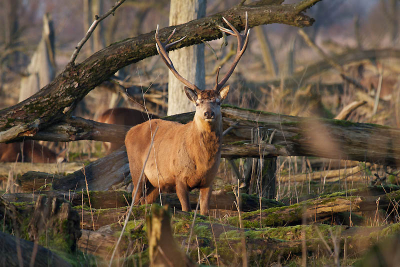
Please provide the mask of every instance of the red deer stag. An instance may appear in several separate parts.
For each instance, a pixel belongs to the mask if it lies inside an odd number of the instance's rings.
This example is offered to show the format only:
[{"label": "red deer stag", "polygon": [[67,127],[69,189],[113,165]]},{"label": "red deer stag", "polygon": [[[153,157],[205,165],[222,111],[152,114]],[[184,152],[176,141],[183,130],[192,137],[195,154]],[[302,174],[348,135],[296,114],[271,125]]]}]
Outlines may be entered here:
[{"label": "red deer stag", "polygon": [[13,162],[17,161],[20,162],[45,163],[58,163],[64,161],[64,153],[57,154],[53,151],[46,147],[36,142],[31,140],[18,143],[9,143],[11,144],[0,143],[0,162]]},{"label": "red deer stag", "polygon": [[[212,189],[212,183],[218,169],[221,157],[222,119],[220,104],[227,97],[229,86],[223,87],[233,72],[247,46],[249,34],[247,15],[246,19],[245,34],[241,34],[224,18],[225,22],[232,30],[220,27],[221,31],[237,37],[238,43],[237,53],[233,63],[225,77],[219,83],[217,74],[217,81],[214,89],[201,90],[195,85],[190,83],[177,72],[167,53],[167,49],[183,39],[168,44],[174,33],[175,29],[164,44],[159,40],[158,27],[155,34],[156,44],[159,55],[176,78],[186,85],[185,90],[186,96],[197,106],[193,121],[186,124],[156,119],[136,126],[129,130],[126,136],[125,141],[133,184],[138,188],[138,193],[134,203],[153,203],[157,198],[160,192],[176,192],[181,204],[183,211],[190,211],[189,198],[189,191],[195,188],[200,188],[200,213],[204,215],[208,214],[209,202]],[[139,184],[140,173],[151,144],[151,139],[157,127],[157,133],[154,138],[154,144],[144,171],[144,177]],[[145,183],[148,192],[143,192]],[[143,198],[143,193],[147,194]]]},{"label": "red deer stag", "polygon": [[[105,111],[96,121],[109,124],[126,125],[131,126],[135,126],[142,123],[147,121],[150,119],[154,119],[158,118],[158,116],[133,109],[125,108],[113,108]],[[104,142],[104,144],[107,148],[107,155],[124,145],[124,141],[117,141],[115,142]]]}]

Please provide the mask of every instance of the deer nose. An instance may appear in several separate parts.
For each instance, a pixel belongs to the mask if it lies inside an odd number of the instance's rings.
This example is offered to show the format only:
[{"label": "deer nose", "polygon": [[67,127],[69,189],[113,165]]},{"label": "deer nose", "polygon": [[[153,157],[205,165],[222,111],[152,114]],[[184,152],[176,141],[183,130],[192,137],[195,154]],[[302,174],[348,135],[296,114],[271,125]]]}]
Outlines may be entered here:
[{"label": "deer nose", "polygon": [[215,115],[213,111],[207,111],[204,113],[204,117],[207,119],[213,119]]}]

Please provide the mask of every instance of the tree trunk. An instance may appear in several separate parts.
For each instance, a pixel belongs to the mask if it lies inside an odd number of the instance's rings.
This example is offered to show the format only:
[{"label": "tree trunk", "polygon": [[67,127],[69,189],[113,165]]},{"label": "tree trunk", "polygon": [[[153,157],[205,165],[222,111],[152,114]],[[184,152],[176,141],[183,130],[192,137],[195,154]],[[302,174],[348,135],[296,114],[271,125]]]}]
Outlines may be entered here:
[{"label": "tree trunk", "polygon": [[8,14],[2,19],[3,21],[4,37],[4,41],[6,46],[10,46],[15,40],[15,34],[17,33],[19,16],[17,14],[20,3],[20,1],[18,0],[5,0],[3,6],[6,11],[5,14]]},{"label": "tree trunk", "polygon": [[161,207],[157,205],[152,205],[151,214],[147,218],[146,223],[149,248],[150,266],[197,266],[183,251],[174,238],[171,226],[171,216],[168,211],[168,207]]},{"label": "tree trunk", "polygon": [[36,50],[32,57],[31,61],[27,68],[27,76],[22,77],[21,81],[21,85],[19,98],[19,102],[20,102],[31,96],[36,93],[42,88],[51,82],[54,78],[56,73],[54,44],[55,40],[53,25],[52,21],[49,15],[45,14],[43,17],[43,26],[42,37]]},{"label": "tree trunk", "polygon": [[[94,18],[92,10],[92,0],[83,0],[83,18],[84,16],[83,23],[83,28],[85,34],[89,29],[92,23]],[[94,53],[94,38],[89,38],[89,39],[86,44],[86,51],[88,56]]]},{"label": "tree trunk", "polygon": [[262,57],[263,55],[263,61],[266,69],[266,73],[268,76],[268,74],[275,78],[278,76],[279,72],[279,67],[276,60],[275,56],[275,52],[273,47],[269,39],[267,34],[264,31],[264,27],[262,26],[257,26],[259,27],[255,27],[256,36],[261,47]]},{"label": "tree trunk", "polygon": [[[94,48],[94,52],[98,51],[102,49],[106,46],[105,40],[104,27],[104,23],[100,22],[97,27],[95,31],[93,32]],[[92,10],[94,15],[96,15],[101,16],[104,12],[103,8],[104,4],[104,0],[92,0]]]},{"label": "tree trunk", "polygon": [[[244,190],[249,194],[256,194],[261,197],[265,197],[269,199],[275,198],[276,180],[276,157],[264,158],[264,153],[260,150],[259,152],[260,156],[255,158],[247,158],[246,161],[247,168],[245,178],[245,186]],[[262,136],[266,133],[261,131],[260,132],[260,128],[256,128],[254,132],[252,129],[253,134],[252,139],[252,144],[256,145],[260,148],[262,147],[261,145],[267,141],[271,136]]]},{"label": "tree trunk", "polygon": [[[204,44],[200,44],[194,46],[186,47],[178,51],[174,51],[169,53],[170,58],[178,72],[186,79],[201,89],[205,89],[205,74],[204,51]],[[206,0],[171,0],[170,13],[170,25],[178,25],[193,20],[203,18],[206,12]],[[188,99],[184,91],[184,85],[169,71],[168,92],[168,115],[172,115],[185,112],[194,111],[194,104]]]}]

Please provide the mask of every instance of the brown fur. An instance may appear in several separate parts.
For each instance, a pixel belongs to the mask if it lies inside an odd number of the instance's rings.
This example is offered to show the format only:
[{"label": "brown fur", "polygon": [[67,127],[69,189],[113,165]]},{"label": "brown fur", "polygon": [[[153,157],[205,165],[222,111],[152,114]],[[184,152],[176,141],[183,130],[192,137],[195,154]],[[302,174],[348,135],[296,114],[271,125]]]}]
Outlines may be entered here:
[{"label": "brown fur", "polygon": [[[203,100],[207,100],[197,106],[194,120],[184,125],[176,122],[165,121],[158,119],[149,121],[133,127],[127,134],[125,141],[133,184],[138,188],[138,194],[135,200],[136,205],[140,199],[142,203],[153,203],[157,198],[160,192],[176,192],[181,203],[183,211],[190,211],[189,191],[195,188],[200,188],[200,210],[203,215],[208,214],[208,206],[212,188],[212,183],[219,166],[221,151],[222,125],[222,118],[219,105],[215,99],[222,101],[229,91],[229,87],[225,87],[218,95],[207,90],[200,93]],[[150,146],[152,136],[158,126],[158,128],[145,170],[145,177],[139,185],[139,176]],[[215,115],[214,120],[205,120],[205,113],[213,111]],[[187,95],[192,101],[196,102],[195,93]],[[147,196],[142,199],[145,183],[147,188]]]},{"label": "brown fur", "polygon": [[0,143],[0,162],[13,162],[17,161],[20,162],[45,163],[54,163],[58,161],[62,161],[63,159],[62,157],[58,157],[57,154],[48,148],[36,142],[32,141],[26,141],[21,143],[9,143],[11,144]]},{"label": "brown fur", "polygon": [[202,90],[198,96],[198,99],[211,99],[216,98],[218,97],[218,93],[213,90],[203,90],[203,92]]},{"label": "brown fur", "polygon": [[[148,120],[149,118],[152,119],[158,118],[158,116],[151,114],[146,113],[138,110],[126,108],[113,108],[107,110],[99,117],[97,121],[99,122],[111,124],[124,125],[134,126],[144,122]],[[106,142],[107,154],[108,154],[118,149],[125,144],[122,139],[120,142],[114,142],[110,143]]]}]

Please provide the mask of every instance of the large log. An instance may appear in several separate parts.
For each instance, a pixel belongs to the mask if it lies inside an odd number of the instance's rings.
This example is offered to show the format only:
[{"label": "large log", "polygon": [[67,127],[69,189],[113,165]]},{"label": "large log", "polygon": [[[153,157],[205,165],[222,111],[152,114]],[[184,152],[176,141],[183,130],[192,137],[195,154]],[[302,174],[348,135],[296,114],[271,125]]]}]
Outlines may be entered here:
[{"label": "large log", "polygon": [[171,225],[171,217],[168,211],[168,208],[157,206],[159,205],[152,205],[151,214],[146,219],[146,223],[149,249],[150,266],[197,266],[184,252],[173,237],[173,231]]},{"label": "large log", "polygon": [[52,185],[53,189],[65,191],[86,188],[86,184],[89,190],[93,190],[97,191],[110,189],[114,185],[123,182],[126,177],[130,177],[129,164],[125,148],[124,146],[111,154],[92,163],[80,170],[68,175],[62,179],[54,180]]},{"label": "large log", "polygon": [[0,162],[0,176],[7,176],[11,170],[16,175],[23,174],[29,171],[44,172],[51,173],[51,175],[47,174],[48,178],[50,178],[56,173],[70,173],[74,172],[82,167],[81,163],[72,162],[52,163],[38,163],[20,162],[6,163]]},{"label": "large log", "polygon": [[[333,222],[342,213],[348,214],[361,212],[365,215],[372,215],[372,219],[377,215],[376,210],[382,210],[387,211],[387,214],[391,214],[394,209],[393,215],[398,213],[398,207],[395,203],[400,199],[400,192],[398,186],[390,187],[384,187],[378,186],[376,187],[370,187],[356,191],[342,192],[328,196],[312,199],[288,206],[265,209],[265,210],[243,214],[241,217],[244,223],[244,227],[248,228],[257,227],[271,227],[301,224],[304,219],[308,222],[313,223],[327,221]],[[229,223],[235,226],[239,225],[239,217],[235,216],[228,218]],[[340,218],[347,221],[349,218]],[[337,223],[344,224],[341,221]]]},{"label": "large log", "polygon": [[[251,140],[251,130],[255,128],[259,128],[265,138],[265,143],[271,143],[275,146],[277,154],[273,152],[269,155],[276,156],[282,155],[301,156],[315,156],[336,159],[341,159],[371,162],[388,165],[396,165],[400,163],[400,129],[392,128],[379,125],[336,120],[308,118],[303,118],[258,111],[235,108],[236,107],[224,107],[222,111],[224,124],[226,128],[230,126],[235,127],[224,138],[224,143],[239,141]],[[262,153],[265,145],[261,143],[260,152]],[[270,152],[265,148],[266,153]]]},{"label": "large log", "polygon": [[[222,157],[229,158],[244,157],[275,156],[311,156],[369,162],[390,165],[397,165],[400,161],[400,129],[365,123],[356,123],[338,120],[296,117],[254,110],[245,109],[224,105],[222,109],[224,130],[230,127],[232,128],[223,140]],[[72,118],[39,133],[33,139],[37,137],[49,141],[67,141],[84,139],[104,141],[119,140],[124,140],[126,132],[130,129],[126,126],[101,124],[82,119]],[[163,118],[165,119],[186,123],[193,119],[193,113],[185,113]],[[258,128],[265,141],[259,144],[251,144],[252,132]],[[86,129],[83,133],[79,134],[76,129]],[[114,162],[113,156],[110,155],[109,159]]]},{"label": "large log", "polygon": [[[355,123],[347,121],[324,119],[296,117],[240,108],[229,106],[223,106],[222,109],[224,129],[232,128],[223,138],[222,157],[228,158],[245,157],[301,156],[313,156],[336,159],[362,161],[388,165],[398,165],[400,161],[400,129],[392,128],[373,124]],[[85,174],[90,190],[105,190],[118,183],[129,182],[129,167],[126,152],[121,151],[113,153],[85,167],[85,171],[79,170],[63,179],[56,181],[52,187],[59,190],[66,190],[85,187]],[[112,128],[112,140],[123,140],[128,128],[124,126],[110,125],[101,125],[102,128]],[[193,119],[193,113],[186,113],[164,118],[185,123]],[[252,134],[257,128],[264,141],[258,144],[252,144]],[[107,133],[98,128],[94,123],[93,128],[90,132],[97,133],[93,136],[102,136],[103,141]],[[85,120],[80,119],[79,124],[85,124]],[[86,134],[86,138],[92,139],[90,134]],[[68,122],[73,123],[73,119]]]}]

